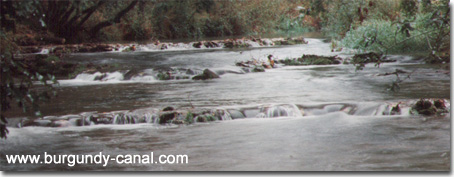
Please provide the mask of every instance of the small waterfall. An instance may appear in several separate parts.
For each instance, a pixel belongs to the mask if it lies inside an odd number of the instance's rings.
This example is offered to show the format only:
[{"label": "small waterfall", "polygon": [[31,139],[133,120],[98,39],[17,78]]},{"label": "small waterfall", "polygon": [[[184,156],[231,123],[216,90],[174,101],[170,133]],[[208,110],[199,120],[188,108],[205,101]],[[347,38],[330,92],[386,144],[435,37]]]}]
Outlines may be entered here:
[{"label": "small waterfall", "polygon": [[266,115],[268,116],[266,117],[280,117],[289,116],[288,113],[289,109],[284,108],[286,107],[280,106],[275,106],[277,107],[273,107],[269,109],[268,110]]},{"label": "small waterfall", "polygon": [[302,117],[301,111],[299,109],[296,105],[274,105],[276,106],[269,107],[266,111],[266,118],[275,117]]},{"label": "small waterfall", "polygon": [[92,74],[88,73],[82,73],[76,76],[77,77],[73,80],[86,81],[120,81],[124,79],[123,73],[116,71],[117,72],[105,73],[97,72]]},{"label": "small waterfall", "polygon": [[303,115],[300,109],[296,105],[292,104],[283,104],[281,105],[262,106],[254,109],[252,108],[247,108],[243,110],[244,115],[248,118],[266,118],[287,117],[302,117]]},{"label": "small waterfall", "polygon": [[130,124],[143,123],[135,115],[126,113],[122,113],[115,115],[112,121],[112,124]]},{"label": "small waterfall", "polygon": [[103,79],[101,80],[104,81],[119,81],[123,80],[124,76],[123,77],[123,73],[119,72],[114,72],[110,73],[107,73],[107,76]]},{"label": "small waterfall", "polygon": [[158,124],[159,122],[159,116],[155,114],[151,113],[146,113],[144,116],[145,122],[151,124]]},{"label": "small waterfall", "polygon": [[86,73],[82,73],[77,75],[75,79],[76,80],[90,81],[94,81],[94,80],[97,76],[101,76],[103,74],[99,72],[97,72],[92,74]]},{"label": "small waterfall", "polygon": [[223,109],[217,109],[214,111],[212,111],[212,113],[216,118],[217,116],[218,120],[232,120],[232,118],[230,114],[227,110]]}]

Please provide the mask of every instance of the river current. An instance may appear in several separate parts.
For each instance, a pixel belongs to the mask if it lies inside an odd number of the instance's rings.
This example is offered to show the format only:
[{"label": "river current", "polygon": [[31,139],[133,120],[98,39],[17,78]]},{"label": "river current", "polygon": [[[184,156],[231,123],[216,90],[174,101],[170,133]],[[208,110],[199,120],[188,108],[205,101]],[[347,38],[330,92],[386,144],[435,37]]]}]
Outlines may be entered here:
[{"label": "river current", "polygon": [[[442,99],[450,108],[450,74],[436,65],[428,65],[411,56],[397,55],[387,56],[397,62],[382,64],[378,67],[371,64],[358,71],[351,64],[306,66],[279,66],[264,72],[249,72],[235,65],[236,62],[251,60],[266,61],[268,55],[281,59],[299,57],[304,54],[331,56],[336,55],[344,59],[353,56],[348,51],[331,53],[330,44],[320,39],[306,39],[308,44],[285,46],[255,46],[245,49],[191,49],[182,44],[165,51],[149,49],[146,45],[138,47],[138,51],[71,54],[64,58],[72,62],[116,65],[116,70],[103,73],[86,73],[78,75],[75,79],[59,80],[58,96],[42,106],[42,114],[47,117],[76,116],[96,112],[100,113],[122,111],[147,114],[171,106],[178,110],[187,110],[196,108],[225,110],[230,113],[229,120],[187,125],[159,125],[150,120],[145,123],[98,125],[89,122],[83,126],[48,127],[36,126],[11,126],[7,140],[0,141],[0,156],[1,170],[11,171],[34,170],[120,170],[133,171],[166,170],[186,171],[374,171],[449,171],[451,166],[450,115],[427,116],[409,114],[411,105],[422,98]],[[73,167],[63,164],[52,165],[44,164],[8,164],[4,155],[19,154],[41,154],[45,152],[56,154],[135,154],[186,154],[189,158],[189,164],[111,164],[107,166],[79,164]],[[218,74],[220,78],[205,81],[186,79],[201,73],[207,68]],[[391,86],[397,75],[383,75],[397,69],[407,72],[398,76],[402,81],[397,92],[391,91]],[[173,76],[182,79],[160,80],[155,77],[157,72],[171,69]],[[399,103],[402,110],[400,114],[390,116],[390,108]],[[18,114],[11,122],[17,123],[23,115]],[[135,71],[133,76],[126,76],[128,71]],[[243,116],[234,117],[239,111]]]}]

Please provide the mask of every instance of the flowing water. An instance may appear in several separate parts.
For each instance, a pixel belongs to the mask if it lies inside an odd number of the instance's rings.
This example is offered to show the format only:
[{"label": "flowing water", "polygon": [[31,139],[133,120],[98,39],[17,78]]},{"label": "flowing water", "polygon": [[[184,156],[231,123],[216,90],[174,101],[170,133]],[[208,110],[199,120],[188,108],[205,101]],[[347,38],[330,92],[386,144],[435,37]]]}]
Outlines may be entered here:
[{"label": "flowing water", "polygon": [[[137,52],[116,52],[73,54],[67,56],[67,60],[82,63],[107,64],[117,66],[115,71],[79,74],[75,79],[60,80],[59,96],[42,106],[42,111],[45,116],[40,122],[46,124],[52,119],[65,120],[67,124],[62,127],[27,126],[22,128],[11,127],[8,139],[0,142],[0,161],[2,170],[129,170],[133,171],[164,170],[218,171],[231,170],[305,170],[314,171],[339,170],[378,171],[399,170],[407,171],[420,170],[450,170],[450,115],[432,116],[417,116],[409,113],[411,105],[421,98],[431,98],[442,99],[450,107],[450,75],[438,66],[425,64],[409,56],[392,55],[388,57],[398,62],[380,64],[380,68],[369,63],[364,70],[358,71],[351,65],[283,66],[257,73],[235,66],[235,62],[253,59],[265,61],[270,54],[279,59],[299,57],[304,54],[351,57],[348,52],[331,52],[329,44],[319,39],[307,39],[308,44],[276,47],[270,46],[240,49],[192,49],[182,42],[165,51],[156,50],[150,45],[139,46]],[[174,165],[111,164],[106,167],[99,165],[78,165],[71,167],[64,165],[27,164],[15,165],[6,163],[5,154],[43,154],[43,152],[55,154],[135,154],[187,154],[190,163]],[[189,110],[193,107],[217,111],[222,110],[224,121],[186,125],[159,125],[153,115],[169,105],[179,110]],[[397,69],[409,72],[399,76],[403,81],[398,92],[390,92],[390,84],[397,79],[395,75],[380,76],[381,74],[393,72]],[[219,79],[196,81],[189,78],[201,73],[207,68],[221,75]],[[97,125],[84,115],[109,114],[114,124]],[[160,81],[156,75],[161,71],[170,72],[174,79]],[[396,115],[391,115],[390,108],[399,103],[403,111]],[[22,127],[18,118],[11,121]]]}]

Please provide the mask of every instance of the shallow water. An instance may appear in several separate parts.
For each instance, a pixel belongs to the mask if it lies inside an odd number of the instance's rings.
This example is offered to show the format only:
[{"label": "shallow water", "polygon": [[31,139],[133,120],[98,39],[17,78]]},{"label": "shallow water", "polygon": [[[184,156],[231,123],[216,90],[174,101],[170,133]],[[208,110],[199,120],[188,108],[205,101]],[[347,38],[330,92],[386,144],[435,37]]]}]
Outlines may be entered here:
[{"label": "shallow water", "polygon": [[[2,170],[174,170],[218,171],[231,170],[340,171],[344,170],[365,171],[376,170],[381,171],[450,170],[450,114],[434,117],[413,116],[408,113],[409,105],[421,98],[445,99],[449,107],[450,89],[450,76],[436,65],[427,65],[408,56],[389,56],[398,62],[382,64],[379,68],[370,63],[363,71],[356,71],[353,65],[306,66],[283,66],[260,73],[248,73],[236,66],[234,62],[255,59],[265,61],[270,54],[280,59],[298,57],[304,54],[335,55],[345,58],[351,56],[348,52],[330,52],[329,44],[317,39],[307,39],[310,44],[278,47],[260,47],[241,50],[221,49],[176,50],[168,51],[111,52],[87,54],[73,54],[67,57],[70,61],[103,64],[118,64],[117,71],[111,71],[103,81],[95,81],[94,77],[102,74],[83,74],[71,80],[60,80],[59,96],[43,106],[42,111],[45,116],[58,116],[92,111],[105,112],[150,108],[161,109],[169,105],[180,109],[188,109],[193,106],[197,108],[230,109],[240,110],[248,118],[189,125],[162,125],[152,124],[118,125],[98,125],[60,128],[38,127],[10,128],[9,139],[0,142],[0,161]],[[188,154],[190,164],[168,165],[126,165],[112,164],[106,167],[95,165],[78,165],[71,167],[64,165],[12,165],[6,163],[5,154],[41,154],[46,151],[55,154],[96,154],[102,151],[106,154],[148,154],[152,151],[156,154]],[[154,77],[157,71],[172,68],[181,76],[193,76],[207,68],[219,74],[221,78],[207,81],[194,81],[190,79],[161,81]],[[392,81],[396,79],[395,75],[379,76],[398,69],[412,73],[399,75],[400,79],[405,79],[400,85],[400,92],[389,91]],[[392,116],[383,114],[389,106],[402,103],[402,114]],[[136,70],[140,73],[129,80],[123,79],[127,70]],[[25,115],[15,112],[16,118]],[[258,117],[278,117],[268,119]]]}]

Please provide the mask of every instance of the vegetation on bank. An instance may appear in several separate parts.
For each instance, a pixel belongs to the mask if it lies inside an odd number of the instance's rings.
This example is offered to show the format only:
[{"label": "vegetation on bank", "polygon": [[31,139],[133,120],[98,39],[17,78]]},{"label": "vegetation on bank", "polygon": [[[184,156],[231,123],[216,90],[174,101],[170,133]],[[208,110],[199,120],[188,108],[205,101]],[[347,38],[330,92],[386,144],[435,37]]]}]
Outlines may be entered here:
[{"label": "vegetation on bank", "polygon": [[125,0],[115,1],[104,1],[100,0],[94,1],[45,1],[34,0],[30,1],[8,1],[2,2],[2,26],[9,30],[16,31],[17,41],[26,44],[54,42],[61,43],[73,43],[105,41],[124,41],[179,39],[186,38],[197,39],[205,37],[216,37],[246,35],[260,35],[274,33],[286,34],[291,32],[301,34],[310,30],[310,26],[305,25],[300,15],[300,11],[296,7],[309,2],[285,1],[236,1],[184,0],[164,1],[160,0],[152,1]]},{"label": "vegetation on bank", "polygon": [[[450,10],[447,2],[439,1],[423,6],[425,1],[421,2],[418,7],[416,2],[410,3],[411,1],[406,0],[401,2],[402,15],[398,16],[393,20],[374,17],[363,21],[360,25],[352,27],[339,42],[342,47],[356,49],[360,52],[371,51],[383,54],[394,53],[428,53],[427,62],[434,63],[449,62],[450,38],[450,17],[449,19]],[[409,2],[411,6],[407,7]]]},{"label": "vegetation on bank", "polygon": [[[159,0],[148,1],[130,0],[108,1],[99,0],[89,1],[70,0],[66,1],[48,1],[33,0],[29,1],[0,1],[1,23],[0,35],[1,39],[1,101],[0,138],[6,138],[6,113],[12,104],[17,104],[26,111],[32,109],[38,114],[38,102],[47,99],[52,91],[52,83],[56,84],[55,69],[59,64],[63,64],[57,56],[46,56],[33,62],[18,58],[21,46],[97,42],[139,41],[154,42],[159,40],[180,39],[187,38],[196,40],[207,37],[248,36],[280,35],[286,37],[311,31],[319,31],[332,38],[333,50],[342,50],[342,48],[350,48],[360,52],[374,52],[379,54],[420,52],[427,53],[427,62],[433,63],[450,62],[450,15],[449,0],[300,0],[267,1],[255,0],[244,1],[176,0],[171,1]],[[311,59],[302,59],[289,62],[314,63]],[[355,58],[356,64],[366,63],[367,58]],[[326,59],[319,64],[331,63],[335,61]],[[36,89],[36,81],[45,86]],[[257,67],[253,70],[260,71],[265,69]],[[67,65],[69,70],[76,69]]]},{"label": "vegetation on bank", "polygon": [[[57,83],[56,79],[52,72],[53,70],[49,68],[58,58],[52,57],[40,58],[39,62],[29,62],[25,60],[20,60],[15,57],[15,53],[18,49],[18,46],[14,44],[10,36],[0,31],[1,56],[0,65],[1,76],[0,80],[1,84],[0,89],[1,98],[0,107],[1,111],[0,116],[0,137],[5,139],[8,132],[6,128],[7,121],[6,118],[6,112],[11,108],[12,104],[17,104],[18,107],[22,108],[24,112],[31,111],[35,112],[36,115],[40,116],[41,114],[38,108],[38,104],[43,101],[49,99],[52,94],[55,95],[56,93],[52,85]],[[36,82],[43,86],[36,90]]]}]

